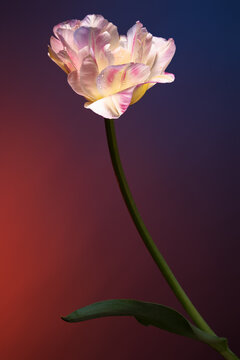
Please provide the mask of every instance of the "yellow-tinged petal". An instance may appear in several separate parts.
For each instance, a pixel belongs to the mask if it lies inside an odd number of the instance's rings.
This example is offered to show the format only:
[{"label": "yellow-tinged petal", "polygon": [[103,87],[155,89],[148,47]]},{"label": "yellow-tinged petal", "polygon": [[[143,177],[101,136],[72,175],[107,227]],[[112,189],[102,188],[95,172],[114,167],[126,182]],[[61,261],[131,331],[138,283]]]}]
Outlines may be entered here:
[{"label": "yellow-tinged petal", "polygon": [[59,59],[56,53],[52,50],[50,46],[48,46],[48,55],[62,70],[68,74],[69,74],[70,71],[69,70],[65,64]]},{"label": "yellow-tinged petal", "polygon": [[132,99],[130,105],[134,104],[135,103],[141,99],[144,95],[148,89],[149,85],[148,83],[145,84],[137,86],[136,87],[133,93]]}]

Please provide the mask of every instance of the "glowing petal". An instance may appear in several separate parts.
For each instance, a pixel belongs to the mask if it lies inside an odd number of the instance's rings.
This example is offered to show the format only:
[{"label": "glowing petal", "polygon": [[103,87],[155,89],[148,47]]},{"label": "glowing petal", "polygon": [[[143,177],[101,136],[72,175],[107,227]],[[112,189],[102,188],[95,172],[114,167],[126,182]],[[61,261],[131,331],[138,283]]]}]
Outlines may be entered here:
[{"label": "glowing petal", "polygon": [[176,48],[175,44],[173,39],[166,40],[161,38],[153,38],[153,51],[155,51],[155,56],[153,64],[151,69],[151,73],[150,78],[155,77],[160,75],[164,72],[171,60],[174,55]]},{"label": "glowing petal", "polygon": [[64,63],[58,58],[57,54],[53,51],[51,47],[49,45],[48,50],[48,55],[62,70],[68,74],[70,71]]},{"label": "glowing petal", "polygon": [[98,66],[99,72],[101,71],[108,66],[112,62],[113,58],[113,56],[109,48],[110,48],[110,44],[111,38],[109,33],[108,32],[104,32],[97,36],[96,40],[93,41],[94,46],[93,49],[93,57],[94,55]]},{"label": "glowing petal", "polygon": [[168,73],[164,73],[156,77],[152,78],[151,77],[151,82],[158,83],[170,83],[174,81],[175,79],[175,78],[174,74]]},{"label": "glowing petal", "polygon": [[130,104],[134,87],[112,95],[108,96],[96,101],[91,103],[85,103],[84,106],[89,109],[90,109],[99,115],[103,116],[105,118],[112,119],[116,119],[120,117],[127,109]]},{"label": "glowing petal", "polygon": [[152,42],[152,36],[142,24],[138,21],[137,21],[135,25],[127,31],[127,42],[128,50],[131,55],[131,61],[143,63],[147,63],[145,61],[148,54],[151,48]]},{"label": "glowing petal", "polygon": [[58,30],[61,29],[65,29],[69,30],[74,31],[80,26],[80,20],[72,19],[74,20],[69,20],[61,23],[55,26],[54,25],[53,31],[54,35],[58,38]]},{"label": "glowing petal", "polygon": [[93,15],[87,15],[81,22],[81,26],[89,27],[94,28],[102,29],[106,27],[108,23],[108,21],[101,15],[97,15],[91,14]]},{"label": "glowing petal", "polygon": [[51,47],[56,54],[60,51],[64,49],[62,44],[60,40],[56,39],[53,35],[52,37],[51,35],[50,42]]},{"label": "glowing petal", "polygon": [[74,39],[75,46],[77,46],[78,50],[80,50],[85,47],[91,45],[89,44],[90,36],[91,29],[82,26],[76,30],[73,35],[73,39]]},{"label": "glowing petal", "polygon": [[144,95],[148,89],[149,85],[147,82],[146,84],[144,84],[136,86],[135,90],[134,90],[131,102],[131,105],[135,103],[141,99]]},{"label": "glowing petal", "polygon": [[149,76],[150,72],[149,67],[143,64],[139,64],[131,63],[132,64],[116,65],[110,66],[103,70],[99,75],[97,79],[97,86],[102,96],[107,96],[139,84],[144,82]]},{"label": "glowing petal", "polygon": [[88,99],[88,100],[93,101],[100,98],[101,97],[98,90],[96,85],[96,81],[98,73],[98,69],[95,61],[91,56],[87,56],[83,61],[80,71],[76,71],[72,72],[68,75],[68,82],[74,91],[78,94],[83,96]]}]

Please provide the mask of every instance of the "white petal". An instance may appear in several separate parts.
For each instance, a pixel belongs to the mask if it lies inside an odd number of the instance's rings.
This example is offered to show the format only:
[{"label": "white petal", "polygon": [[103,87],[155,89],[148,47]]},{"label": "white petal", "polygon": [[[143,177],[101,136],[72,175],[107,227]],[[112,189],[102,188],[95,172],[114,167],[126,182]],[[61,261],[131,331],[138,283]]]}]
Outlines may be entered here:
[{"label": "white petal", "polygon": [[166,40],[161,38],[153,38],[152,51],[155,55],[154,61],[151,69],[151,73],[150,78],[155,77],[160,75],[164,72],[171,60],[174,55],[176,48],[175,44],[173,39]]},{"label": "white petal", "polygon": [[132,63],[128,64],[118,65],[109,66],[100,73],[97,79],[97,86],[102,96],[107,96],[112,94],[117,93],[123,90],[142,83],[148,79],[150,72],[149,67],[143,64]]},{"label": "white petal", "polygon": [[102,29],[107,26],[108,22],[102,15],[97,15],[91,14],[93,15],[87,15],[81,22],[81,26],[89,27],[93,28],[97,28]]},{"label": "white petal", "polygon": [[174,81],[175,79],[175,78],[174,74],[168,73],[167,74],[166,72],[156,77],[152,78],[151,78],[150,82],[159,83],[170,83]]},{"label": "white petal", "polygon": [[94,102],[90,103],[85,103],[84,106],[89,109],[90,109],[99,115],[103,116],[105,118],[112,119],[116,119],[120,117],[127,109],[130,104],[134,87],[132,87],[116,94],[108,96]]},{"label": "white petal", "polygon": [[107,31],[110,35],[110,49],[111,51],[115,49],[118,45],[119,47],[119,36],[118,32],[117,27],[110,22],[109,22],[104,31]]}]

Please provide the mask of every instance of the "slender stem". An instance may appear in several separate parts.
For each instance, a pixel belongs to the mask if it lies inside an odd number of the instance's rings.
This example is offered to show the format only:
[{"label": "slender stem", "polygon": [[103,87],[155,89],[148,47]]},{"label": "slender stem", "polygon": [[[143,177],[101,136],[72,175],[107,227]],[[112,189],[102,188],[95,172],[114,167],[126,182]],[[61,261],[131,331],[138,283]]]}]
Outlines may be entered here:
[{"label": "slender stem", "polygon": [[220,354],[227,360],[239,360],[239,358],[228,348],[227,350],[221,353]]},{"label": "slender stem", "polygon": [[[197,310],[175,277],[173,273],[158,249],[151,237],[138,211],[132,196],[122,167],[117,144],[114,124],[114,120],[109,119],[105,119],[105,126],[109,150],[115,174],[123,197],[126,205],[134,223],[144,243],[156,264],[162,273],[165,279],[177,298],[191,318],[200,329],[208,333],[215,335],[214,331],[209,326]],[[239,360],[237,356],[228,349],[221,355],[228,360]]]},{"label": "slender stem", "polygon": [[105,119],[105,124],[108,143],[110,153],[113,167],[118,181],[123,198],[135,225],[144,243],[156,264],[162,273],[165,279],[184,308],[198,327],[202,330],[212,334],[214,334],[213,330],[208,325],[196,309],[182,288],[152,239],[138,211],[132,196],[126,180],[124,172],[122,167],[117,144],[114,124],[114,120]]}]

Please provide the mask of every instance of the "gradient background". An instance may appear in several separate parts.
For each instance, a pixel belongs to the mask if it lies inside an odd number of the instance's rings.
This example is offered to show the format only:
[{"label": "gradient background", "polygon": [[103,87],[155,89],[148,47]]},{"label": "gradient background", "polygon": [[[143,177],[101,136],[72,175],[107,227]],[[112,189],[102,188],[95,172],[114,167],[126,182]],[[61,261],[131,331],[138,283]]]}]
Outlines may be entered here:
[{"label": "gradient background", "polygon": [[229,338],[230,348],[240,355],[239,338],[240,297],[239,286],[240,271],[239,262],[240,161],[239,124],[239,1],[169,1],[149,0],[141,3],[137,1],[45,1],[6,2],[1,12],[1,64],[0,180],[1,284],[1,336],[0,355],[2,360],[41,360],[150,359],[183,360],[222,359],[219,355],[205,345],[152,328],[145,328],[130,318],[110,318],[78,324],[67,324],[60,320],[60,314],[66,314],[89,303],[108,298],[134,298],[166,304],[182,311],[179,305],[143,246],[124,205],[112,170],[106,142],[103,119],[83,107],[84,100],[73,92],[67,83],[66,76],[47,56],[47,46],[55,24],[71,18],[82,18],[89,13],[100,13],[118,26],[120,33],[124,34],[138,19],[156,36],[174,37],[178,50],[168,70],[177,76],[173,84],[157,85],[148,92],[141,101],[131,107],[116,123],[116,128],[122,160],[134,197],[147,227],[181,283],[199,310],[218,334]]}]

